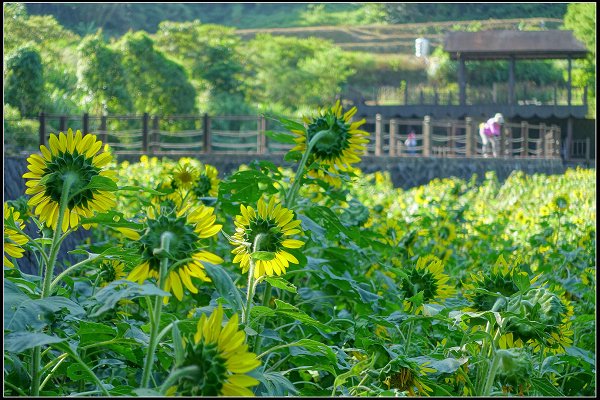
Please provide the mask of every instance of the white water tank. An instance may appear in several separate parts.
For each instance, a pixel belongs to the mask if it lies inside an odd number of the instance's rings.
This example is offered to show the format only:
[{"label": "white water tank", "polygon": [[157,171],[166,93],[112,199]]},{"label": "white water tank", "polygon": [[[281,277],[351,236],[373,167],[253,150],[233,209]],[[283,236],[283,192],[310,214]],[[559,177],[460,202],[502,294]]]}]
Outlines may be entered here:
[{"label": "white water tank", "polygon": [[422,38],[417,38],[415,41],[415,53],[416,57],[427,57],[429,53],[429,43],[428,39],[424,38],[420,37]]}]

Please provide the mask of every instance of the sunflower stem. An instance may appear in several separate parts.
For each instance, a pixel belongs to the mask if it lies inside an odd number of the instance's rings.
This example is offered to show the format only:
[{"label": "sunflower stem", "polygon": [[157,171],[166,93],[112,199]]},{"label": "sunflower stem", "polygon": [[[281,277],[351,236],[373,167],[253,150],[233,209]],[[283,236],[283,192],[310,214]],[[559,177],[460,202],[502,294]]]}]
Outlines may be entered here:
[{"label": "sunflower stem", "polygon": [[[41,299],[48,297],[51,291],[51,285],[54,268],[60,246],[62,242],[61,236],[63,219],[67,208],[69,197],[69,192],[71,187],[77,178],[71,174],[67,174],[64,178],[59,206],[59,213],[56,228],[54,232],[50,253],[48,257],[44,257],[46,264],[42,288]],[[33,351],[32,370],[32,396],[39,396],[41,377],[40,369],[41,361],[41,346],[36,346]]]},{"label": "sunflower stem", "polygon": [[[272,291],[272,286],[270,283],[266,282],[265,292],[263,298],[263,306],[268,307],[270,302]],[[260,350],[262,340],[262,336],[259,334],[257,334],[255,340],[254,346],[253,347],[253,351],[257,354]],[[261,328],[264,323],[264,318],[260,318],[260,322]]]},{"label": "sunflower stem", "polygon": [[[253,296],[254,298],[254,273],[256,266],[256,262],[251,254],[250,261],[250,267],[248,273],[247,293],[246,306],[244,310],[242,321],[246,327],[248,323],[250,318],[250,312]],[[260,251],[261,246],[260,245],[264,238],[268,238],[268,234],[260,233],[256,235],[254,240],[252,252]]]},{"label": "sunflower stem", "polygon": [[51,283],[50,288],[50,292],[62,279],[62,278],[68,275],[72,272],[95,259],[89,258],[87,259],[75,264],[61,272]]},{"label": "sunflower stem", "polygon": [[[147,355],[146,357],[140,388],[146,388],[149,382],[154,362],[154,355],[158,342],[158,338],[160,323],[160,318],[162,310],[163,300],[162,295],[156,295],[155,302],[153,310],[154,315],[151,319],[151,332]],[[168,269],[169,259],[166,255],[161,261],[158,285],[161,291],[164,289]],[[161,238],[161,248],[156,250],[161,250],[165,253],[168,254],[170,247],[170,242],[174,236],[172,233],[167,231],[162,233]]]},{"label": "sunflower stem", "polygon": [[289,209],[293,207],[296,196],[300,186],[300,182],[304,172],[308,158],[313,148],[319,140],[325,136],[331,130],[324,130],[318,132],[309,142],[305,151],[303,155],[295,175],[294,181],[287,194],[285,207]]},{"label": "sunflower stem", "polygon": [[164,395],[165,395],[169,387],[176,383],[179,378],[196,374],[199,372],[198,366],[193,365],[182,368],[173,370],[169,376],[165,380],[158,391]]},{"label": "sunflower stem", "polygon": [[496,353],[493,358],[493,360],[487,375],[484,387],[482,393],[479,395],[486,397],[490,396],[491,389],[496,376],[497,371],[500,363],[500,356]]}]

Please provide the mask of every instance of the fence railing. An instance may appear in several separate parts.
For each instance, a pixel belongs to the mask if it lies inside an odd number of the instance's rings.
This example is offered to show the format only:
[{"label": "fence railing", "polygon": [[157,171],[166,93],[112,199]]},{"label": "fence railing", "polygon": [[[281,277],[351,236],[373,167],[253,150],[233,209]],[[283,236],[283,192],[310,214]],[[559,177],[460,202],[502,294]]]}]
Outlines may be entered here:
[{"label": "fence railing", "polygon": [[[72,128],[99,135],[99,139],[110,146],[115,154],[139,155],[144,154],[157,155],[230,154],[283,154],[294,146],[275,142],[264,133],[269,130],[281,130],[275,120],[260,115],[224,116],[194,115],[161,116],[139,115],[73,116],[40,114],[39,134],[40,144],[46,144],[50,133],[54,133]],[[483,157],[482,146],[478,125],[484,120],[468,117],[463,120],[435,120],[427,116],[422,119],[385,119],[379,114],[371,118],[360,128],[370,133],[370,141],[367,147],[366,155],[404,157]],[[523,121],[505,123],[498,141],[498,156],[503,157],[560,158],[561,132],[558,125],[532,124]],[[576,141],[572,151],[589,155],[589,142],[582,144]],[[415,135],[416,146],[409,148],[404,144],[411,130]]]}]

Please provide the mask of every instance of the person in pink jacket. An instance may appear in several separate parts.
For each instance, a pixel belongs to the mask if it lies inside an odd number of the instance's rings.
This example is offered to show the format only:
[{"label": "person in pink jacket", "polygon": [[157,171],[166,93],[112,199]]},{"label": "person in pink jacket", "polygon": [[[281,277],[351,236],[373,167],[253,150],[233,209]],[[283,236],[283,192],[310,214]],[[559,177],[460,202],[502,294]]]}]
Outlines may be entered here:
[{"label": "person in pink jacket", "polygon": [[501,134],[501,125],[505,122],[502,114],[498,113],[492,118],[490,118],[487,122],[479,124],[479,131],[482,141],[483,145],[482,152],[484,157],[488,157],[488,145],[491,145],[492,155],[497,158],[498,139]]}]

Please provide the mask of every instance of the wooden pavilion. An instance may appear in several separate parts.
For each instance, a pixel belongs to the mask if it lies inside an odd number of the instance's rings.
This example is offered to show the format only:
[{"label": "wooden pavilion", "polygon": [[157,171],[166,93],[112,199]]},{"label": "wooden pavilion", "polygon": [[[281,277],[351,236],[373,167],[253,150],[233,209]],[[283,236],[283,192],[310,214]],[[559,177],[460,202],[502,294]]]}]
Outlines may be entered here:
[{"label": "wooden pavilion", "polygon": [[[573,59],[585,58],[588,52],[584,44],[577,40],[569,30],[530,31],[488,30],[476,32],[450,32],[445,35],[444,50],[449,53],[452,60],[458,61],[458,101],[440,105],[436,100],[433,104],[376,105],[369,106],[362,102],[358,105],[359,114],[368,115],[379,114],[387,118],[396,117],[404,118],[429,116],[443,118],[488,117],[500,112],[508,119],[521,118],[555,119],[566,121],[566,149],[567,155],[573,135],[573,119],[584,119],[587,113],[587,88],[584,88],[583,102],[573,102],[571,69]],[[516,80],[515,73],[515,64],[520,60],[532,60],[536,59],[568,59],[567,76],[567,104],[559,104],[555,101],[549,105],[516,100],[515,95]],[[467,79],[465,71],[465,61],[505,60],[509,61],[508,94],[505,101],[482,104],[467,98]]]}]

